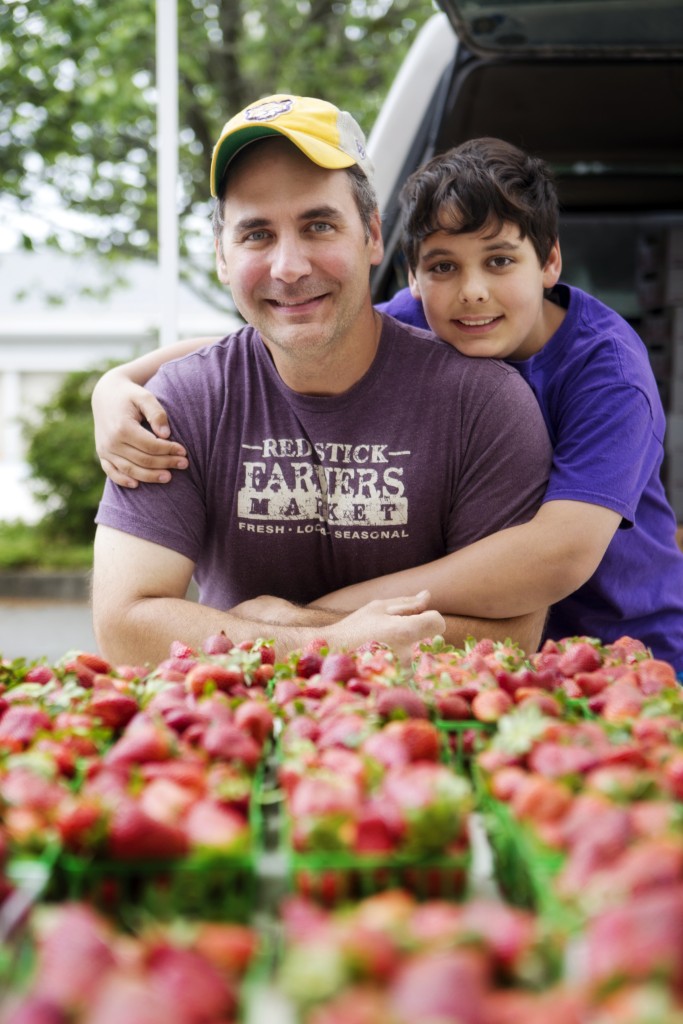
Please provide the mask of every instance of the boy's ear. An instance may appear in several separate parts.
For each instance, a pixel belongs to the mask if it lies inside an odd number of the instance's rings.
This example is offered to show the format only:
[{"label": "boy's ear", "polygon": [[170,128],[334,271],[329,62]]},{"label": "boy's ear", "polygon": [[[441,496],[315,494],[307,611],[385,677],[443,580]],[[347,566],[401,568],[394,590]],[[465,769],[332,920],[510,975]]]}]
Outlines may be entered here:
[{"label": "boy's ear", "polygon": [[421,295],[418,282],[411,268],[408,277],[408,284],[412,297],[417,300],[421,300]]},{"label": "boy's ear", "polygon": [[553,245],[543,270],[543,285],[544,289],[552,288],[556,284],[560,277],[562,268],[562,261],[559,241],[557,238]]}]

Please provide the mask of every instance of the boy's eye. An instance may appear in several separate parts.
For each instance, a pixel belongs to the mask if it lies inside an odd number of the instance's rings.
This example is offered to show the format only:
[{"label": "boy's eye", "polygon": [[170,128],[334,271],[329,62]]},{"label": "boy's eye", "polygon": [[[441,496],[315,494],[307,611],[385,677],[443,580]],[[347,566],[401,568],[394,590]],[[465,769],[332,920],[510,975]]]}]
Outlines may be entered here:
[{"label": "boy's eye", "polygon": [[450,272],[454,270],[455,266],[452,262],[446,261],[441,261],[431,267],[431,272],[438,274],[445,274]]},{"label": "boy's eye", "polygon": [[510,265],[514,262],[509,256],[493,256],[490,262],[493,267],[501,269]]}]

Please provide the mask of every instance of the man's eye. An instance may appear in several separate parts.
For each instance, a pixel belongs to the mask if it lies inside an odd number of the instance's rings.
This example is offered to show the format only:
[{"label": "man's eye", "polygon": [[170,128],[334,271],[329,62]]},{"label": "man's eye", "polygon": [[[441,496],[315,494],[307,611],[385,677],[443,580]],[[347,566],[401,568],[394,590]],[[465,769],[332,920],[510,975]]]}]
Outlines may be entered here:
[{"label": "man's eye", "polygon": [[329,232],[333,230],[332,225],[326,222],[315,222],[310,225],[310,230],[314,233],[325,233]]},{"label": "man's eye", "polygon": [[255,230],[247,235],[244,240],[248,242],[259,242],[264,240],[267,236],[267,232],[264,230]]}]

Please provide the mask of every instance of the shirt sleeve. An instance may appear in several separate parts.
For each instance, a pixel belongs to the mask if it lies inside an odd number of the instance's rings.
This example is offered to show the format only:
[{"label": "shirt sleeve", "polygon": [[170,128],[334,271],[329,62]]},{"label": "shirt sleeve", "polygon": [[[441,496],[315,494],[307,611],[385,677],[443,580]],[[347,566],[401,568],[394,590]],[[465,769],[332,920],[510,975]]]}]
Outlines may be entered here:
[{"label": "shirt sleeve", "polygon": [[637,505],[654,469],[660,465],[663,458],[662,444],[655,435],[650,402],[640,389],[623,383],[578,390],[564,406],[563,416],[557,426],[557,441],[554,449],[552,471],[544,500],[577,500],[607,507],[617,512],[629,523],[634,523]]},{"label": "shirt sleeve", "polygon": [[552,452],[548,435],[541,411],[529,386],[516,372],[512,371],[492,393],[475,418],[469,421],[465,416],[460,428],[464,436],[463,465],[452,507],[447,547],[450,552],[502,529],[528,521],[533,517],[541,503],[549,476]]},{"label": "shirt sleeve", "polygon": [[173,438],[185,446],[191,454],[189,469],[172,473],[172,479],[167,485],[140,483],[136,489],[123,488],[107,479],[95,522],[155,543],[183,555],[196,563],[201,552],[206,524],[206,501],[200,475],[197,471],[200,457],[194,425],[184,411],[189,409],[189,403],[178,401],[173,384],[168,375],[162,371],[153,378],[149,385],[169,413]]}]

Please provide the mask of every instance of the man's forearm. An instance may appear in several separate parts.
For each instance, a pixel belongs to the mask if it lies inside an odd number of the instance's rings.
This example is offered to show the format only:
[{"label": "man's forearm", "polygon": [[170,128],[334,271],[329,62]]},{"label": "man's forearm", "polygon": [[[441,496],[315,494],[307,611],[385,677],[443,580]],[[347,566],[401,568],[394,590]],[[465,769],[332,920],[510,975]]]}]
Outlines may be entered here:
[{"label": "man's forearm", "polygon": [[546,617],[546,610],[544,609],[527,615],[502,619],[467,618],[445,615],[446,629],[444,636],[447,642],[459,648],[463,646],[468,637],[473,637],[477,640],[486,639],[503,642],[509,639],[520,646],[525,653],[530,654],[538,650]]},{"label": "man's forearm", "polygon": [[322,635],[335,650],[350,649],[374,639],[385,642],[402,662],[409,663],[416,642],[444,632],[444,620],[440,613],[429,607],[429,593],[423,592],[385,602],[375,601],[350,614],[341,617],[300,609],[285,623],[265,622],[206,607],[180,598],[151,597],[136,599],[118,613],[106,616],[95,608],[96,635],[101,652],[114,663],[155,664],[167,657],[171,641],[180,640],[199,650],[208,636],[223,631],[234,643],[261,638],[275,640],[275,657],[281,661],[289,651],[300,649]]},{"label": "man's forearm", "polygon": [[267,621],[216,609],[178,598],[155,597],[137,601],[124,616],[117,616],[115,625],[96,626],[98,642],[103,653],[114,663],[140,663],[153,665],[166,658],[172,640],[180,640],[199,650],[210,635],[223,631],[235,643],[263,638],[275,640],[276,656],[283,657],[288,651],[302,647],[313,638],[317,630],[337,621],[341,616],[336,613],[299,609],[298,622],[293,614],[287,622]]}]

